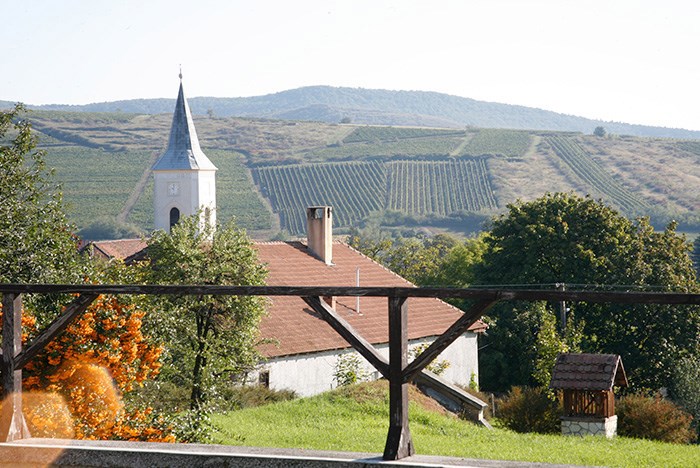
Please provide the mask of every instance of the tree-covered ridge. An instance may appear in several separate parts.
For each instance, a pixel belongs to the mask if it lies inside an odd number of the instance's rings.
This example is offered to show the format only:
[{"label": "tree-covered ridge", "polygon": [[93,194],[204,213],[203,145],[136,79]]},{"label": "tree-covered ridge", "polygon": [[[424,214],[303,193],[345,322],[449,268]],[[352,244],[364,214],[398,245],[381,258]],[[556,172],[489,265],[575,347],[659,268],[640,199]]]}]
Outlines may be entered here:
[{"label": "tree-covered ridge", "polygon": [[[360,124],[416,126],[436,126],[458,128],[469,126],[492,128],[500,128],[590,132],[597,126],[604,126],[608,132],[640,136],[682,138],[700,138],[700,132],[694,131],[612,122],[606,122],[523,106],[488,102],[434,92],[416,91],[400,91],[322,86],[310,86],[262,96],[239,98],[196,97],[188,99],[193,112],[200,115],[231,116],[294,120],[305,120],[337,123],[344,119]],[[45,105],[35,107],[50,110],[124,113],[136,113],[157,114],[171,112],[174,104],[174,99],[137,99],[131,100],[73,106],[69,105]]]}]

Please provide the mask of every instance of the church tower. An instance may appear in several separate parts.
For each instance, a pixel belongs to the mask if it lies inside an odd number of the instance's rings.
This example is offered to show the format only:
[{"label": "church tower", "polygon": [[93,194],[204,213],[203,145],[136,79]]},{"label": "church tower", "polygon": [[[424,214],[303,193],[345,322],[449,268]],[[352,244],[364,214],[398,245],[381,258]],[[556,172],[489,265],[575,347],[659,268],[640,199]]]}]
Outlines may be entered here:
[{"label": "church tower", "polygon": [[201,212],[200,228],[204,227],[205,223],[216,224],[216,201],[215,174],[217,169],[202,151],[199,144],[191,113],[183,92],[182,77],[180,72],[180,86],[175,108],[167,150],[160,157],[152,168],[154,179],[154,207],[155,229],[169,231],[181,218]]}]

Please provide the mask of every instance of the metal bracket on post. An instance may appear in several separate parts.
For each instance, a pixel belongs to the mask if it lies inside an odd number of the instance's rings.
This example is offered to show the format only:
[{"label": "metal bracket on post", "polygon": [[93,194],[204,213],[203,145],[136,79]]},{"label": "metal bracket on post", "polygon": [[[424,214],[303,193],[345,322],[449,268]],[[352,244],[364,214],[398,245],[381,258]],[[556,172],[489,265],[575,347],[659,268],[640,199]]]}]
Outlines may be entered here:
[{"label": "metal bracket on post", "polygon": [[9,442],[30,437],[28,429],[22,413],[22,373],[21,368],[15,370],[16,356],[21,352],[21,334],[22,302],[20,294],[12,293],[4,293],[2,299],[3,310],[2,329],[2,359],[0,363],[0,374],[2,382],[2,410],[0,414],[0,442]]}]

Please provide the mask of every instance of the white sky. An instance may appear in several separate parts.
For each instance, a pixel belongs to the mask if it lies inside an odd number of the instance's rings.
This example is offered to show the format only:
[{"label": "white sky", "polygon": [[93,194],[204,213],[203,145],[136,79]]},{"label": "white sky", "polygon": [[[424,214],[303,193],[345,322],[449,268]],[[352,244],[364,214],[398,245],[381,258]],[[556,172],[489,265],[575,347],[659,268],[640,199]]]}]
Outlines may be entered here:
[{"label": "white sky", "polygon": [[536,0],[457,0],[453,1],[373,0],[248,0],[0,0],[0,100],[19,101],[31,104],[79,104],[137,98],[176,97],[178,66],[182,64],[187,96],[235,97],[261,95],[309,85],[325,85],[383,89],[436,91],[475,99],[529,106],[598,119],[700,130],[700,2],[693,0]]}]

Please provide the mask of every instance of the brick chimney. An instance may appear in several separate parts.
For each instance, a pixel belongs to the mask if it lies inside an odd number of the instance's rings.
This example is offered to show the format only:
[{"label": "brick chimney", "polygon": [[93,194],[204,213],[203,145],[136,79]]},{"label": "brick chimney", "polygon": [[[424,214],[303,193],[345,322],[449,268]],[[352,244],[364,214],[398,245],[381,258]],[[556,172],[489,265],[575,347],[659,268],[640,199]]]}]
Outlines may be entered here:
[{"label": "brick chimney", "polygon": [[328,265],[332,265],[332,207],[328,206],[307,207],[307,246],[312,253],[323,261]]}]

